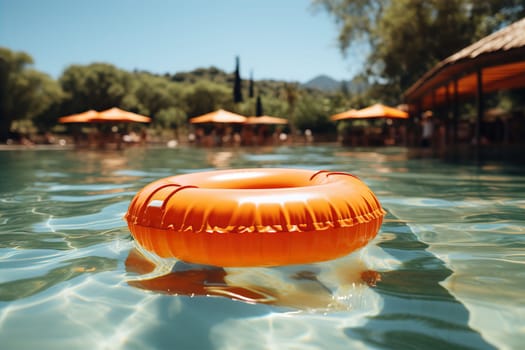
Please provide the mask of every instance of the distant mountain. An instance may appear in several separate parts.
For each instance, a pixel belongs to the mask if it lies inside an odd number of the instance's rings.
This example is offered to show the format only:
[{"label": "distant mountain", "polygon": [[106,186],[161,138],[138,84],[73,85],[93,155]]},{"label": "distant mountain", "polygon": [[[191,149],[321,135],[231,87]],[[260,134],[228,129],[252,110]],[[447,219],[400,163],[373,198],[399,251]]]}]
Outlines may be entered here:
[{"label": "distant mountain", "polygon": [[341,87],[342,82],[334,79],[326,75],[320,75],[316,77],[303,84],[303,87],[316,89],[328,92],[338,91]]},{"label": "distant mountain", "polygon": [[347,91],[351,94],[359,94],[364,92],[369,88],[369,84],[366,79],[359,75],[355,76],[350,80],[342,80],[338,81],[326,75],[320,75],[316,77],[303,84],[302,83],[302,87],[308,89],[316,89],[321,91],[330,93],[342,91],[343,82],[346,86]]}]

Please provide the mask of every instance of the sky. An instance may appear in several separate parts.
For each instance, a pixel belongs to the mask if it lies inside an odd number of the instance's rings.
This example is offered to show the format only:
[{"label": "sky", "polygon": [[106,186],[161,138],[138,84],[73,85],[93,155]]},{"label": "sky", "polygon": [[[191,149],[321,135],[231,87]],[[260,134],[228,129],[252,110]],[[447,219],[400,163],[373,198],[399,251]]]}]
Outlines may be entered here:
[{"label": "sky", "polygon": [[348,80],[358,73],[365,58],[363,53],[344,57],[337,44],[338,29],[334,19],[323,10],[313,8],[309,0],[0,0],[0,46],[15,51],[23,51],[34,57],[33,67],[56,78],[71,64],[85,65],[96,62],[106,62],[126,70],[144,70],[159,74],[183,72],[214,66],[228,72],[235,71],[235,57],[239,55],[241,77],[247,79],[252,73],[255,80],[270,79],[293,81],[304,83],[318,75],[325,74],[337,80]]}]

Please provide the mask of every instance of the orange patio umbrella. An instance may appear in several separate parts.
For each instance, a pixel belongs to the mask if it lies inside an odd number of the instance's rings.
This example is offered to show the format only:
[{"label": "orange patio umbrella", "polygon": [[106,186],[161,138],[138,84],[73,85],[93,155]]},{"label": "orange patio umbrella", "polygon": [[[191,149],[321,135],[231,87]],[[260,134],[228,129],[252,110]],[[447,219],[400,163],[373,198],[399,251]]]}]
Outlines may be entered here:
[{"label": "orange patio umbrella", "polygon": [[349,117],[349,119],[356,119],[379,118],[391,118],[406,119],[410,116],[408,113],[399,109],[387,106],[380,104],[376,104],[359,110]]},{"label": "orange patio umbrella", "polygon": [[242,123],[246,122],[247,118],[241,115],[221,109],[202,115],[190,119],[190,123],[194,124],[201,123]]},{"label": "orange patio umbrella", "polygon": [[86,123],[90,122],[91,118],[95,117],[98,113],[97,111],[93,110],[88,110],[88,111],[80,113],[62,117],[59,118],[59,122],[62,123]]},{"label": "orange patio umbrella", "polygon": [[284,118],[275,117],[269,116],[263,115],[265,116],[256,116],[248,117],[245,124],[282,124],[280,125],[288,124],[288,120]]},{"label": "orange patio umbrella", "polygon": [[356,109],[351,109],[346,111],[330,116],[331,120],[335,121],[344,119],[348,119],[353,117],[357,111]]},{"label": "orange patio umbrella", "polygon": [[59,118],[59,123],[99,123],[114,122],[112,123],[121,122],[134,122],[147,123],[151,122],[151,118],[149,117],[126,111],[115,107],[101,112],[98,112],[94,110],[90,110],[82,113],[72,115]]},{"label": "orange patio umbrella", "polygon": [[89,121],[92,122],[130,122],[147,123],[151,122],[151,118],[146,116],[127,111],[115,107],[110,109],[100,112]]}]

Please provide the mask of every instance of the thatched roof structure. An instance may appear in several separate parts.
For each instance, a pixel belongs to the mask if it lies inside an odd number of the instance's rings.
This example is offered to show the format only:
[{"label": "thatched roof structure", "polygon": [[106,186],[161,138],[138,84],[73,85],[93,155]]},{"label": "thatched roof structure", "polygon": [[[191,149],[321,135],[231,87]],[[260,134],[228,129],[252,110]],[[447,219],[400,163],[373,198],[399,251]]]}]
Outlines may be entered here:
[{"label": "thatched roof structure", "polygon": [[[525,18],[516,22],[484,38],[450,56],[439,63],[432,69],[425,74],[405,92],[404,97],[409,104],[417,104],[422,109],[428,109],[447,102],[453,95],[455,90],[459,98],[476,95],[478,90],[478,72],[482,73],[482,89],[484,93],[498,90],[525,87]],[[457,90],[453,87],[457,83]]]}]

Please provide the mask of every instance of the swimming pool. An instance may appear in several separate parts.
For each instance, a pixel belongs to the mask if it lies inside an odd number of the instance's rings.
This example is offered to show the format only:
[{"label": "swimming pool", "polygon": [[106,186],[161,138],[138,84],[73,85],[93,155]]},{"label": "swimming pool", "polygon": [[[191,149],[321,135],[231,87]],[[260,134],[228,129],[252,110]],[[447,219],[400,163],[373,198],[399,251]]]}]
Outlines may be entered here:
[{"label": "swimming pool", "polygon": [[[0,342],[2,349],[336,349],[362,348],[431,349],[518,349],[525,341],[525,182],[524,169],[496,164],[458,165],[431,158],[413,157],[406,149],[394,148],[354,150],[333,145],[317,146],[250,148],[131,148],[121,151],[37,150],[1,151],[2,177],[0,184]],[[134,244],[123,218],[132,197],[145,185],[161,177],[206,170],[245,167],[287,167],[351,172],[363,179],[378,197],[388,213],[378,236],[364,249],[337,260],[315,264],[270,268],[230,268],[225,270],[159,259],[146,253]]]}]

